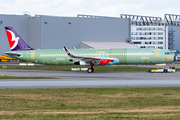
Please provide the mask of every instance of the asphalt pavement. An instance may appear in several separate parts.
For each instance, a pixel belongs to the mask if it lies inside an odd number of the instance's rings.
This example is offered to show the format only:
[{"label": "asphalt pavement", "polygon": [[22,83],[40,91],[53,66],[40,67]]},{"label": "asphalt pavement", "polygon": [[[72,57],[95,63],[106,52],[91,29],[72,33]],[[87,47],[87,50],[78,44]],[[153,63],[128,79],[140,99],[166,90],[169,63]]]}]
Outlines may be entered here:
[{"label": "asphalt pavement", "polygon": [[100,72],[88,73],[85,71],[59,71],[37,70],[30,70],[4,69],[0,69],[0,76],[19,76],[40,77],[55,77],[58,79],[0,79],[0,89],[8,88],[6,89],[15,88],[89,88],[108,87],[180,87],[180,72],[172,73],[158,73],[136,72]]}]

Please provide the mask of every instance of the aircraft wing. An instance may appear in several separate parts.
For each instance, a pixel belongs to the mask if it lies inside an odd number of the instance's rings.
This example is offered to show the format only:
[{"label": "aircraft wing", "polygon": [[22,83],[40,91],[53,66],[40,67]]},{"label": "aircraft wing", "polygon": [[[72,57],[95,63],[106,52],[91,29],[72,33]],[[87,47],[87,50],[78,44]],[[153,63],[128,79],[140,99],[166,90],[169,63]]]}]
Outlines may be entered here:
[{"label": "aircraft wing", "polygon": [[[64,47],[64,48],[66,52],[69,57],[79,59],[77,60],[83,61],[87,63],[92,63],[90,62],[98,64],[97,63],[100,65],[106,65],[110,63],[111,61],[111,65],[113,61],[114,63],[115,59],[112,58],[111,60],[111,58],[107,59],[97,58],[89,57],[75,56],[71,54],[65,46]],[[116,61],[117,63],[117,60]]]},{"label": "aircraft wing", "polygon": [[7,52],[3,53],[3,55],[8,56],[15,56],[19,57],[23,54],[19,53],[14,53],[10,52]]},{"label": "aircraft wing", "polygon": [[102,59],[98,58],[87,57],[75,56],[71,54],[65,46],[64,47],[64,48],[66,52],[69,57],[78,59],[84,61],[91,61],[98,60],[98,61]]}]

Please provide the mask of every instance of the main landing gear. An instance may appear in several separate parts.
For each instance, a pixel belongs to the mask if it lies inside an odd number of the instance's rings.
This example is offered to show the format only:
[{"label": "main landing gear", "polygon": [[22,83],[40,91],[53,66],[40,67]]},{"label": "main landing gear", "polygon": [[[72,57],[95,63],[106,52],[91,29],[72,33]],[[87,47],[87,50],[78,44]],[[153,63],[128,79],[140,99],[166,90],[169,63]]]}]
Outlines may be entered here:
[{"label": "main landing gear", "polygon": [[94,72],[93,64],[94,65],[91,61],[90,66],[90,68],[88,68],[87,72],[90,73]]}]

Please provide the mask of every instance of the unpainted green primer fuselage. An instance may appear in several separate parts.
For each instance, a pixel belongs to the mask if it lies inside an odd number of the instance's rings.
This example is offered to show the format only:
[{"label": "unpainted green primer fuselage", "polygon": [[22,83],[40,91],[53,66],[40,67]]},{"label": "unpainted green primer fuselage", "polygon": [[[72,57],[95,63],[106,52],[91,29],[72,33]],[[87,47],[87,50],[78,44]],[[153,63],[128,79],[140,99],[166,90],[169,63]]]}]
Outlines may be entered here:
[{"label": "unpainted green primer fuselage", "polygon": [[[118,64],[153,64],[166,63],[173,62],[174,60],[174,58],[172,54],[171,53],[170,55],[168,50],[158,49],[148,49],[142,48],[144,49],[74,49],[68,50],[75,56],[89,57],[96,58],[103,58],[101,59],[110,58],[115,58],[119,60]],[[15,55],[9,56],[20,60],[21,60],[29,62],[36,62],[40,64],[62,65],[72,65],[78,59],[71,58],[66,54],[65,50],[61,49],[50,49],[42,50],[44,49],[40,50],[36,50],[20,51],[15,51],[5,52],[8,53],[16,53],[21,54],[19,57]]]}]

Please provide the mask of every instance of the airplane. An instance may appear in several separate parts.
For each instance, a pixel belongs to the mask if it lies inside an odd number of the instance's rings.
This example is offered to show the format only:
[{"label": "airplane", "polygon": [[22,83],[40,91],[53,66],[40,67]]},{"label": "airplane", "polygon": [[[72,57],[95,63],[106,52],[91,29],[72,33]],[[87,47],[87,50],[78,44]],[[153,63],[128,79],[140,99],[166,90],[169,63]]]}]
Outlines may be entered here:
[{"label": "airplane", "polygon": [[64,45],[63,49],[38,49],[36,50],[30,47],[19,35],[13,28],[14,27],[5,27],[5,29],[9,43],[11,51],[4,52],[3,55],[11,57],[16,59],[34,63],[53,65],[81,65],[90,66],[87,71],[89,73],[95,72],[93,66],[96,65],[100,65],[104,66],[108,65],[127,64],[153,64],[170,63],[176,61],[176,55],[171,54],[169,50],[160,49],[148,48],[135,48],[129,49],[125,48],[119,49],[72,49],[68,50]]}]

